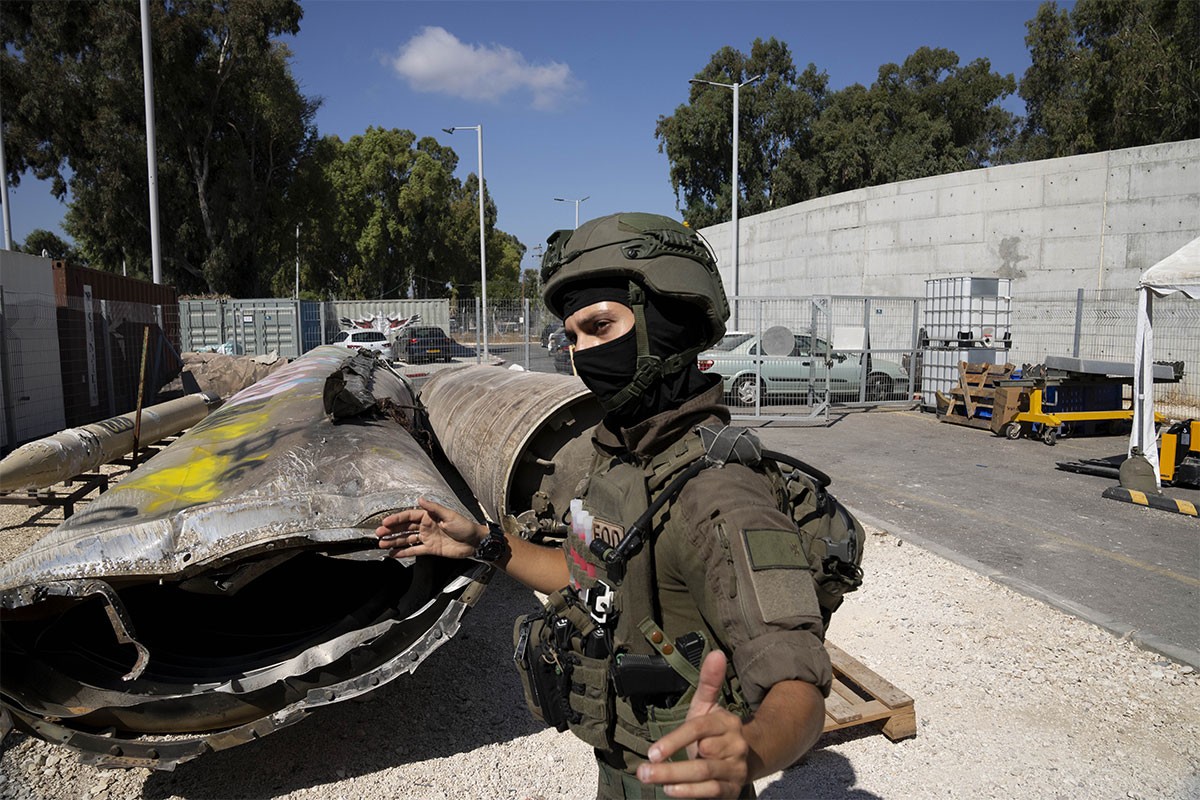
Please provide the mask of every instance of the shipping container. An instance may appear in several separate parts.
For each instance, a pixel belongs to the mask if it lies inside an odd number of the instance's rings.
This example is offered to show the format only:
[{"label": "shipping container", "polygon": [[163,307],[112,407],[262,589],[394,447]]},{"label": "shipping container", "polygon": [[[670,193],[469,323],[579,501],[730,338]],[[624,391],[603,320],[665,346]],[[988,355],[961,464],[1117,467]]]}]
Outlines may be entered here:
[{"label": "shipping container", "polygon": [[[179,355],[179,308],[176,288],[57,261],[53,265],[53,272],[64,408],[67,426],[74,427],[135,410],[140,392],[144,406],[153,403],[159,389],[178,376],[182,365]],[[145,345],[144,384],[143,379],[143,346]]]}]

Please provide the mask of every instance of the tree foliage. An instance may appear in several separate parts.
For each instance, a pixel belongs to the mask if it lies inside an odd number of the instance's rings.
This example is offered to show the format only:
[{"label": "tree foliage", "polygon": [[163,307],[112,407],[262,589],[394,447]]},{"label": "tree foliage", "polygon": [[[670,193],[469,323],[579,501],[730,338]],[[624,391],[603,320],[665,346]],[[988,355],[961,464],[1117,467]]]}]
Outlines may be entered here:
[{"label": "tree foliage", "polygon": [[1102,0],[1079,0],[1070,12],[1045,2],[1027,25],[1026,42],[1033,61],[1022,79],[1019,93],[1026,103],[1028,115],[1010,160],[1048,158],[1186,139],[1200,134],[1200,5],[1192,0],[1129,0],[1119,3]]},{"label": "tree foliage", "polygon": [[[1019,88],[1013,76],[995,73],[986,58],[961,65],[954,51],[921,46],[900,64],[884,64],[870,87],[857,84],[829,91],[827,75],[812,64],[799,73],[785,43],[755,39],[748,56],[727,46],[716,52],[695,78],[725,84],[742,83],[763,72],[766,78],[739,91],[739,211],[750,214],[820,196],[891,182],[992,165],[1179,140],[1200,134],[1200,4],[1192,0],[1079,0],[1069,12],[1048,1],[1027,24],[1031,65],[1018,85],[1028,113],[1019,119],[1000,103]],[[728,219],[731,211],[732,92],[726,88],[694,83],[687,102],[657,121],[655,136],[668,158],[678,205],[692,225],[703,226]]]},{"label": "tree foliage", "polygon": [[[302,95],[290,71],[290,52],[277,38],[298,32],[302,12],[296,0],[161,0],[151,4],[159,209],[164,279],[185,291],[249,296],[294,294],[298,267],[302,291],[308,295],[368,298],[413,294],[424,297],[479,293],[479,177],[454,178],[458,157],[452,149],[406,130],[373,128],[344,142],[336,136],[319,137],[313,123],[319,101]],[[47,3],[13,0],[0,6],[0,87],[6,99],[4,121],[10,181],[15,185],[26,170],[52,182],[54,194],[70,200],[64,226],[91,265],[116,270],[126,261],[131,271],[149,277],[150,236],[139,7],[128,0]],[[485,198],[489,290],[514,293],[524,248],[515,238],[495,229],[496,205]]]},{"label": "tree foliage", "polygon": [[[716,53],[696,79],[727,84],[742,83],[762,73],[765,78],[739,90],[739,210],[749,214],[843,190],[992,164],[1013,134],[1014,119],[998,102],[1016,89],[1013,77],[994,74],[985,58],[960,67],[957,55],[946,49],[920,48],[900,65],[885,64],[870,88],[858,84],[830,93],[827,75],[812,64],[797,72],[787,46],[774,39],[754,41],[749,57],[727,46]],[[656,136],[671,162],[671,178],[681,207],[692,225],[703,226],[728,218],[731,209],[732,91],[694,82],[687,104],[657,121]]]},{"label": "tree foliage", "polygon": [[42,229],[35,229],[28,234],[24,242],[18,249],[23,252],[59,260],[65,260],[75,265],[87,266],[80,253],[67,242],[53,232]]},{"label": "tree foliage", "polygon": [[[248,295],[265,289],[263,265],[281,257],[289,223],[284,200],[297,166],[311,145],[316,102],[301,95],[290,72],[288,51],[274,37],[297,31],[302,12],[296,0],[174,0],[151,4],[160,226],[165,279],[182,289]],[[79,3],[5,2],[0,10],[4,51],[0,54],[4,96],[17,99],[5,105],[6,144],[11,148],[10,178],[15,183],[25,168],[53,181],[55,195],[71,197],[64,227],[93,264],[113,269],[125,260],[138,271],[149,272],[150,241],[139,8],[135,3],[104,0]]]},{"label": "tree foliage", "polygon": [[[372,128],[343,142],[338,136],[322,137],[298,171],[289,200],[301,220],[298,250],[302,268],[302,287],[327,296],[374,298],[412,295],[423,297],[477,294],[480,274],[479,249],[478,178],[472,173],[464,183],[453,176],[459,160],[456,153],[429,136],[419,140],[411,130]],[[485,197],[489,291],[495,282],[510,283],[525,249],[515,238],[495,228],[496,208],[490,197]],[[277,269],[272,283],[276,294],[291,294],[294,278],[294,262],[287,262]]]}]

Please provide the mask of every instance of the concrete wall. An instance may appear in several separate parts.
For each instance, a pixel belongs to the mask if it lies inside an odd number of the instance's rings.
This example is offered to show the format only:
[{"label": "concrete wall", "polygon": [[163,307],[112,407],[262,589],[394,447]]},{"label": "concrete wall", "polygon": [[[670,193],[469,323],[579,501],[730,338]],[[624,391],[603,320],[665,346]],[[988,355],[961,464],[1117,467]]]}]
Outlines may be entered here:
[{"label": "concrete wall", "polygon": [[740,220],[739,281],[735,291],[730,248],[732,223],[702,229],[716,252],[727,292],[744,296],[799,296],[815,294],[924,295],[926,279],[959,276],[1012,278],[1013,293],[1076,289],[1133,288],[1144,270],[1200,234],[1200,138],[1187,141],[976,170],[880,186],[812,200]]}]

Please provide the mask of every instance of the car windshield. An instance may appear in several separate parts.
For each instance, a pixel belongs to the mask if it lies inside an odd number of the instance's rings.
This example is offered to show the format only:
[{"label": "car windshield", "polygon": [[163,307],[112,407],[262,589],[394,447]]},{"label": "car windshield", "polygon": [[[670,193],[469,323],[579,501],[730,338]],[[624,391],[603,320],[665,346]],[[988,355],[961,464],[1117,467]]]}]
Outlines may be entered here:
[{"label": "car windshield", "polygon": [[721,340],[713,345],[710,349],[720,351],[730,351],[753,337],[751,333],[732,332],[724,335]]},{"label": "car windshield", "polygon": [[338,343],[345,341],[349,337],[349,333],[346,331],[341,331],[334,337],[333,342]]}]

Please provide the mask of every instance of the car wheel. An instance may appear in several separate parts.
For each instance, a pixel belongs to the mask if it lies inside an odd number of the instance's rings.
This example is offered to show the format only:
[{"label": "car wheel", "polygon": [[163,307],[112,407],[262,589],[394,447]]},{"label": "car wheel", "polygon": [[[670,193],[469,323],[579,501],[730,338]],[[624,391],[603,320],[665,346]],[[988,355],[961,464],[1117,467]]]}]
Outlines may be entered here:
[{"label": "car wheel", "polygon": [[734,402],[742,406],[752,406],[766,399],[761,389],[758,377],[754,375],[748,375],[739,378],[734,382],[732,394]]},{"label": "car wheel", "polygon": [[892,398],[894,390],[893,381],[889,376],[877,373],[868,376],[866,398],[869,401],[884,401]]}]

